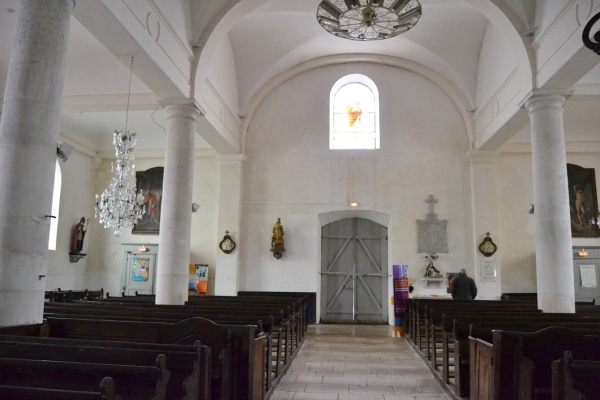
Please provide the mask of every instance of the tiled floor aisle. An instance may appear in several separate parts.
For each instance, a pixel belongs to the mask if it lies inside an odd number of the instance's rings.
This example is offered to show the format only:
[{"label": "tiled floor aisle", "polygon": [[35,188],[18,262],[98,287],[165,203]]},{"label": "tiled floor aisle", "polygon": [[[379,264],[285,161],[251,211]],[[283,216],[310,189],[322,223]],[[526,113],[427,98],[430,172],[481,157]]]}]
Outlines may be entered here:
[{"label": "tiled floor aisle", "polygon": [[309,334],[301,350],[273,394],[271,400],[293,399],[326,400],[450,400],[453,399],[434,378],[429,368],[404,338],[393,338],[393,328],[385,326],[333,325],[311,325],[309,329]]}]

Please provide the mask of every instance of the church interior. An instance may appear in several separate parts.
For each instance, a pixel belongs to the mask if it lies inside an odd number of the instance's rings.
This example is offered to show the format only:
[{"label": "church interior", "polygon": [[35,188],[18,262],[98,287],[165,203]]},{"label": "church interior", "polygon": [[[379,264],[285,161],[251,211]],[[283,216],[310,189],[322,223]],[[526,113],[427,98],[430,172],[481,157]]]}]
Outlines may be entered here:
[{"label": "church interior", "polygon": [[[75,0],[4,0],[0,6],[0,93],[4,94],[0,126],[0,326],[40,322],[44,292],[58,289],[102,289],[113,297],[136,292],[156,294],[165,303],[178,304],[188,299],[189,264],[207,265],[208,295],[235,295],[240,291],[309,292],[315,296],[314,320],[379,320],[393,324],[393,265],[407,265],[413,297],[448,297],[447,277],[464,267],[480,288],[477,300],[498,300],[503,293],[537,293],[542,309],[569,312],[577,300],[600,300],[597,280],[600,256],[597,193],[594,171],[600,167],[600,56],[584,44],[582,32],[600,8],[597,0],[419,0],[421,14],[413,27],[389,38],[370,40],[347,38],[329,13],[323,23],[321,0]],[[113,131],[124,129],[137,134],[130,180],[138,184],[146,208],[137,225],[105,229],[96,204],[116,173]],[[347,117],[373,123],[375,139],[354,146],[332,146],[336,120],[335,95],[350,83],[368,88],[374,108],[359,115],[348,106]],[[128,286],[133,262],[146,254],[151,263],[142,286]],[[22,27],[32,18],[57,21],[57,8],[68,8],[63,23]],[[338,11],[354,1],[328,0]],[[77,226],[83,216],[85,223],[77,250]],[[579,179],[586,192],[578,195],[573,179]],[[275,240],[274,227],[279,220],[284,232]],[[28,41],[36,34],[45,39],[43,46]],[[57,148],[70,149],[68,157],[58,157]],[[431,263],[435,276],[425,274]]]}]

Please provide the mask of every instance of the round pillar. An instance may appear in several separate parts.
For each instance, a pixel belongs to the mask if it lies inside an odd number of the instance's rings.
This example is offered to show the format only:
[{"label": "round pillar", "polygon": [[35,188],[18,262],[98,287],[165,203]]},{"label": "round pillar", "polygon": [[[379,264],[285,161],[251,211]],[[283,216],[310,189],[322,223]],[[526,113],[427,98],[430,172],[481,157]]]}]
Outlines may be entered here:
[{"label": "round pillar", "polygon": [[67,54],[71,14],[74,5],[73,0],[20,0],[10,62],[8,70],[2,117],[0,123],[0,263],[0,326],[12,326],[42,322],[47,266],[48,242],[55,168],[60,121],[61,102]]},{"label": "round pillar", "polygon": [[533,178],[533,189],[535,209],[536,266],[538,307],[545,312],[564,313],[575,313],[575,304],[574,281],[567,170],[563,120],[564,97],[555,95],[547,95],[532,98],[526,102],[526,107],[529,112],[531,123]]},{"label": "round pillar", "polygon": [[196,125],[200,111],[191,101],[180,104],[166,104],[165,108],[167,112],[167,139],[163,183],[163,192],[162,196],[156,290],[156,304],[184,304],[188,297],[192,200]]}]

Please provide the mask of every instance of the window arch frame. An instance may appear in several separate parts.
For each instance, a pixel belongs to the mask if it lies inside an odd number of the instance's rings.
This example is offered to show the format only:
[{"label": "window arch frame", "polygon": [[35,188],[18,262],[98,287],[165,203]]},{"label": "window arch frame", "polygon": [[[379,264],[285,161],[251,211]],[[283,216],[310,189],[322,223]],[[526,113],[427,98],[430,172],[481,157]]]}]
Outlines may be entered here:
[{"label": "window arch frame", "polygon": [[[361,74],[350,74],[338,79],[332,87],[330,93],[329,134],[329,146],[330,150],[355,150],[359,149],[372,150],[380,149],[379,96],[378,88],[372,79],[365,75]],[[348,145],[351,141],[349,132],[342,132],[339,123],[342,112],[336,106],[336,100],[341,91],[348,90],[350,85],[360,85],[365,88],[370,92],[369,105],[373,114],[373,130],[367,132],[370,136],[369,140],[364,140],[364,142],[370,142],[370,145],[358,145],[357,140],[352,147]],[[340,140],[345,140],[345,144],[340,145]],[[355,99],[345,102],[348,104]],[[339,114],[337,121],[335,114]],[[362,90],[362,88],[357,88],[357,90]]]}]

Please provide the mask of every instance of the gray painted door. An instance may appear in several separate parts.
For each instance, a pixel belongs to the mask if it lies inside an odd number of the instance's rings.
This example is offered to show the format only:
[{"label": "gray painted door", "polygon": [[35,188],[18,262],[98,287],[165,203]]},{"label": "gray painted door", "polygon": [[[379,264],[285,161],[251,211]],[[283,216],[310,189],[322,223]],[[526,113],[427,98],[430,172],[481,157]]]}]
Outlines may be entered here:
[{"label": "gray painted door", "polygon": [[388,295],[387,238],[387,228],[369,220],[358,218],[351,218],[338,221],[322,227],[321,298],[321,323],[338,322],[387,323],[388,317],[387,299]]}]

